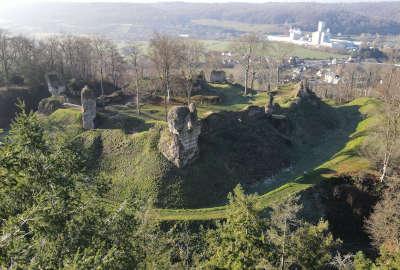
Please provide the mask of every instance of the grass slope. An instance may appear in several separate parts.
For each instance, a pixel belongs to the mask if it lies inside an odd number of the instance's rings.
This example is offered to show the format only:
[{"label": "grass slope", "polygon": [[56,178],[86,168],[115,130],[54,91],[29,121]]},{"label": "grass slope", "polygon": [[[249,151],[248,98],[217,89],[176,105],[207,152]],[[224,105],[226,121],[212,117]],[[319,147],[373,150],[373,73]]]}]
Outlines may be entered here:
[{"label": "grass slope", "polygon": [[[112,180],[113,186],[113,193],[109,198],[114,201],[122,199],[136,191],[144,197],[154,199],[156,205],[167,207],[198,207],[226,203],[226,195],[240,182],[250,181],[265,175],[271,175],[277,172],[282,165],[288,163],[289,150],[283,139],[274,132],[268,119],[261,120],[256,123],[237,121],[236,114],[228,113],[223,116],[232,121],[220,124],[225,126],[220,128],[218,132],[200,138],[200,157],[192,164],[182,169],[178,169],[161,155],[157,147],[161,133],[165,130],[165,123],[158,122],[148,130],[133,134],[124,133],[122,129],[99,129],[85,132],[80,135],[92,160],[91,165],[94,171]],[[270,160],[267,167],[262,160]]]},{"label": "grass slope", "polygon": [[[217,112],[225,112],[218,116],[231,121],[224,123],[228,125],[215,134],[201,138],[200,142],[202,151],[198,160],[193,164],[181,170],[177,169],[159,153],[157,146],[161,132],[165,127],[165,123],[157,120],[162,118],[164,106],[150,105],[145,105],[140,116],[136,115],[135,107],[118,105],[109,107],[105,110],[98,112],[97,123],[98,128],[93,131],[82,131],[81,126],[81,111],[71,108],[58,110],[45,119],[44,123],[50,132],[55,132],[79,134],[88,152],[89,161],[94,171],[111,180],[114,188],[110,197],[111,201],[119,200],[137,191],[145,197],[153,198],[158,206],[179,207],[197,207],[220,204],[225,202],[227,193],[239,182],[244,182],[275,173],[282,165],[287,163],[288,150],[282,138],[274,132],[270,122],[266,119],[257,123],[237,121],[238,114],[233,113],[241,110],[250,105],[263,105],[266,101],[265,93],[244,97],[241,93],[241,87],[225,85],[212,85],[214,90],[223,96],[223,103],[216,105],[200,105],[198,109],[202,117]],[[267,167],[261,162],[265,159],[274,161]],[[285,87],[282,93],[290,92],[291,87]],[[199,190],[208,190],[200,193]]]},{"label": "grass slope", "polygon": [[[259,189],[265,188],[264,191],[258,190],[260,194],[258,198],[257,206],[261,209],[268,207],[273,203],[281,201],[289,195],[300,192],[323,180],[328,179],[341,174],[349,174],[364,170],[369,168],[370,164],[368,160],[359,155],[359,151],[364,141],[378,120],[379,102],[373,99],[365,98],[361,98],[345,105],[336,107],[340,112],[343,117],[342,130],[332,133],[326,138],[324,143],[314,147],[310,153],[299,153],[303,156],[303,160],[299,160],[295,170],[288,172],[284,172],[274,177],[277,181],[272,185],[268,185]],[[198,209],[161,209],[155,210],[155,215],[163,220],[206,220],[223,218],[225,214],[224,206]],[[330,153],[336,149],[338,149],[335,153]],[[353,131],[348,135],[349,131]]]},{"label": "grass slope", "polygon": [[[199,159],[193,164],[182,170],[178,170],[158,152],[157,146],[161,132],[165,127],[165,123],[157,121],[157,114],[162,114],[163,110],[162,106],[150,105],[152,110],[145,106],[144,113],[138,117],[133,106],[113,106],[99,115],[98,129],[84,132],[81,129],[81,114],[79,110],[71,109],[59,109],[47,118],[45,122],[50,130],[80,134],[88,152],[89,161],[94,171],[112,180],[113,184],[113,191],[110,195],[110,201],[118,201],[138,191],[143,197],[154,199],[159,206],[178,209],[157,209],[154,214],[164,220],[205,220],[223,217],[226,194],[239,182],[244,183],[247,192],[262,194],[258,197],[258,207],[263,208],[293,193],[299,192],[322,180],[339,174],[356,172],[369,167],[369,162],[358,154],[358,150],[376,121],[378,103],[372,99],[358,99],[346,105],[333,107],[321,102],[317,107],[301,103],[295,108],[288,106],[292,103],[295,88],[292,84],[280,88],[276,99],[282,106],[289,118],[297,127],[292,135],[295,143],[291,151],[294,155],[290,158],[292,165],[288,170],[271,170],[271,168],[281,168],[279,163],[287,158],[289,150],[274,132],[270,122],[240,123],[233,124],[223,121],[228,126],[221,132],[201,138],[200,142],[202,151]],[[266,100],[265,93],[243,98],[239,87],[224,85],[213,85],[214,90],[224,96],[222,104],[198,106],[200,115],[204,118],[212,112],[221,112],[220,115],[230,116],[250,105],[263,105]],[[271,176],[254,184],[258,174]],[[221,205],[207,208],[208,205]],[[336,119],[342,119],[338,124]]]}]

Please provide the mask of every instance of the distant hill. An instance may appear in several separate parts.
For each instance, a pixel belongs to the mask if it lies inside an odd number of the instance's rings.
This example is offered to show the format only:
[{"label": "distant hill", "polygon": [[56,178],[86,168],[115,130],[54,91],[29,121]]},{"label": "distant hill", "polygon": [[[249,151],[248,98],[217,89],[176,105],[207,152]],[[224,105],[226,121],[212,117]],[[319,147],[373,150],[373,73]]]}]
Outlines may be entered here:
[{"label": "distant hill", "polygon": [[400,34],[400,2],[329,3],[274,3],[256,4],[234,3],[214,4],[178,3],[170,3],[140,4],[118,3],[60,3],[34,4],[21,6],[16,10],[0,9],[0,27],[7,27],[24,32],[46,33],[54,32],[90,34],[104,34],[116,39],[133,40],[147,40],[155,30],[172,34],[188,34],[198,38],[224,38],[238,35],[242,31],[215,25],[200,25],[192,22],[196,20],[208,19],[226,21],[233,21],[250,24],[291,25],[297,26],[309,31],[314,30],[319,19],[327,22],[333,33],[354,34],[368,33],[393,34]]}]

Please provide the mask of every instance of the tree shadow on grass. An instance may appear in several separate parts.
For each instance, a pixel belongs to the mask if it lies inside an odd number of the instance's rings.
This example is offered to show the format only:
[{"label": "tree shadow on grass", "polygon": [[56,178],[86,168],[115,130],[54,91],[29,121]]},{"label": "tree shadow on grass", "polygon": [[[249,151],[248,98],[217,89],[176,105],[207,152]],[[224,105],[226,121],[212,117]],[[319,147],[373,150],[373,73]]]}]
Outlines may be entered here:
[{"label": "tree shadow on grass", "polygon": [[329,174],[332,175],[336,173],[333,169],[325,166],[325,163],[340,155],[350,154],[354,156],[358,154],[358,148],[350,149],[345,152],[341,152],[346,146],[349,141],[353,139],[352,135],[356,130],[358,125],[363,119],[358,106],[343,106],[334,108],[322,102],[318,106],[318,108],[308,107],[289,109],[286,113],[294,126],[293,138],[294,144],[292,149],[293,161],[290,167],[283,170],[276,175],[272,176],[273,180],[265,184],[261,181],[259,185],[247,188],[248,192],[256,192],[260,194],[264,194],[285,184],[292,181],[308,184],[314,184],[324,179],[323,175]]},{"label": "tree shadow on grass", "polygon": [[251,102],[256,98],[251,94],[246,96],[242,93],[244,93],[244,87],[236,84],[234,85],[229,84],[229,87],[224,87],[227,85],[215,86],[211,89],[218,95],[222,97],[222,103],[217,105],[224,106],[231,106],[239,104],[251,104]]},{"label": "tree shadow on grass", "polygon": [[96,125],[98,129],[121,129],[124,133],[129,134],[150,130],[149,129],[154,126],[143,119],[138,117],[135,110],[126,106],[113,106],[106,109],[101,110],[97,115],[96,121]]},{"label": "tree shadow on grass", "polygon": [[[333,159],[337,153],[344,149],[356,130],[358,125],[363,119],[362,115],[359,110],[360,106],[348,106],[332,107],[321,101],[316,105],[312,106],[309,104],[300,105],[285,112],[294,129],[292,134],[294,143],[291,147],[291,166],[274,175],[265,175],[265,179],[257,180],[257,184],[245,185],[245,189],[249,193],[265,194],[282,186],[290,182],[302,184],[305,186],[313,185],[329,177],[342,172],[337,172],[325,163]],[[190,207],[199,207],[220,205],[226,202],[227,191],[227,186],[233,186],[238,183],[227,178],[227,176],[220,175],[216,172],[227,170],[223,157],[208,165],[204,170],[212,170],[213,173],[208,172],[205,174],[212,175],[212,181],[204,181],[204,183],[197,183],[194,178],[183,184],[186,185],[189,183],[196,186],[197,194],[203,194],[202,196],[196,195],[198,201],[202,205],[196,205],[190,204]],[[195,163],[188,170],[193,171],[192,178],[196,169],[203,167]],[[207,160],[207,153],[201,152],[202,160]],[[352,149],[348,154],[357,155],[357,149]],[[242,184],[251,182],[250,179],[243,179]],[[243,153],[251,151],[253,149],[242,149]],[[229,149],[233,147],[230,146],[224,155],[229,155]],[[269,161],[265,160],[265,166],[270,166]],[[196,174],[202,174],[202,171],[197,171]],[[185,196],[188,200],[192,196]],[[250,168],[241,168],[245,171]],[[264,138],[268,140],[268,135]],[[221,144],[224,140],[219,140]],[[254,147],[254,145],[249,144],[249,146]],[[203,200],[199,199],[203,196]]]}]

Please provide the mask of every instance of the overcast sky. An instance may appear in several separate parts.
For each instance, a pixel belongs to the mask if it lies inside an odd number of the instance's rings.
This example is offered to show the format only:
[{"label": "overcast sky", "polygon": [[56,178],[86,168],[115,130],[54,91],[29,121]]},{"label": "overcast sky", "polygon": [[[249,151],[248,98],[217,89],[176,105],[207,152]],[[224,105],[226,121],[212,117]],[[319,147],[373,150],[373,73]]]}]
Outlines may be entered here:
[{"label": "overcast sky", "polygon": [[[0,0],[0,8],[3,7],[12,5],[13,6],[19,6],[27,3],[48,2],[121,2],[142,3],[147,3],[152,2],[150,3],[161,2],[174,2],[174,1],[170,0]],[[352,2],[371,1],[369,2],[376,1],[385,1],[383,0],[182,0],[184,1],[178,0],[174,0],[177,2],[184,2],[205,3],[203,2],[212,3],[239,2],[247,2],[255,3],[274,2]],[[393,0],[398,1],[400,0]]]},{"label": "overcast sky", "polygon": [[300,2],[348,2],[371,1],[381,1],[379,0],[182,0],[141,0],[0,0],[0,5],[9,4],[11,3],[16,4],[42,2],[129,2],[133,3],[164,2],[195,2],[199,3],[203,2],[212,3],[237,2],[250,2],[254,3],[275,2],[295,2],[293,1]]}]

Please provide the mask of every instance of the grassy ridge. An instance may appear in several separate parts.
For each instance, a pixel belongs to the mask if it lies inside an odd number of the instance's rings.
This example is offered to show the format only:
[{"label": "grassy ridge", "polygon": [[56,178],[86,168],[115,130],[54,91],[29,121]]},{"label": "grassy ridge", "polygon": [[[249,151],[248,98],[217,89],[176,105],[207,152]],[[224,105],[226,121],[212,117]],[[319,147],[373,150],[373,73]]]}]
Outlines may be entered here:
[{"label": "grassy ridge", "polygon": [[[304,190],[321,181],[342,174],[355,173],[369,168],[370,164],[368,160],[359,155],[359,151],[364,141],[367,137],[370,131],[378,120],[379,102],[373,99],[365,98],[361,98],[340,107],[345,109],[352,108],[356,108],[358,112],[362,114],[363,119],[358,122],[358,119],[351,119],[356,115],[349,115],[345,116],[344,126],[356,124],[356,129],[349,137],[343,148],[332,156],[326,161],[319,165],[311,168],[286,182],[278,187],[268,191],[258,197],[258,207],[262,209],[267,207],[273,203],[280,201],[290,195]],[[219,207],[196,209],[161,209],[155,210],[156,216],[163,220],[204,220],[224,218],[224,206]],[[322,145],[318,148],[323,148],[327,145]],[[328,139],[328,143],[334,143]]]}]

